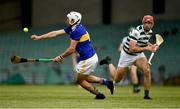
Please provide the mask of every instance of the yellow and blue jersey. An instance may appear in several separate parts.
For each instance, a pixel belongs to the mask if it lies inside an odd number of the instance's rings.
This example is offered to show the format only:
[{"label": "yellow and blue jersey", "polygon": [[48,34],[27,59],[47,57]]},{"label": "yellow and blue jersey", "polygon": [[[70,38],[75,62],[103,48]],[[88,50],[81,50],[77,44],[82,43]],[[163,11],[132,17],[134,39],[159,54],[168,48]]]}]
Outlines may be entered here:
[{"label": "yellow and blue jersey", "polygon": [[64,28],[64,31],[68,34],[69,34],[71,39],[74,40],[78,41],[79,42],[76,47],[76,51],[79,53],[80,57],[79,56],[78,61],[89,59],[91,57],[95,54],[95,51],[92,44],[90,40],[90,37],[84,26],[82,24],[78,24],[74,27],[76,28],[72,28],[71,26]]}]

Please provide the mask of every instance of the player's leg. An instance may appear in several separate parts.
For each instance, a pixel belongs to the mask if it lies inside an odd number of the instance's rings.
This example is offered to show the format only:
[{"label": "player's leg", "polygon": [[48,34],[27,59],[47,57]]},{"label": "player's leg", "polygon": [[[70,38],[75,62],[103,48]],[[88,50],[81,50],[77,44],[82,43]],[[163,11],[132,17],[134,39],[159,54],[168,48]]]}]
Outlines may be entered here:
[{"label": "player's leg", "polygon": [[107,57],[101,60],[99,64],[102,65],[107,64],[108,66],[109,71],[111,76],[114,81],[115,81],[116,71],[117,73],[116,68],[111,62],[111,59],[108,55]]},{"label": "player's leg", "polygon": [[96,89],[93,85],[86,81],[86,79],[88,76],[89,75],[85,75],[78,73],[77,76],[77,81],[76,81],[81,87],[85,89],[91,93],[96,95],[96,99],[105,99],[105,98],[104,94],[103,94]]},{"label": "player's leg", "polygon": [[88,81],[90,83],[99,83],[107,86],[107,87],[110,91],[112,95],[114,91],[114,86],[113,81],[102,78],[92,75],[88,75],[90,76],[87,76],[86,81]]},{"label": "player's leg", "polygon": [[90,75],[85,79],[88,81],[92,83],[96,83],[94,82],[99,83],[106,85],[108,89],[109,87],[111,94],[113,94],[114,88],[114,86],[113,81],[111,81],[101,78],[100,78],[89,74],[94,72],[96,68],[98,63],[98,59],[97,55],[94,55],[94,56],[86,61],[86,72],[85,73]]},{"label": "player's leg", "polygon": [[[115,78],[114,79],[115,83],[116,83],[120,82],[123,78],[125,74],[128,70],[128,67],[118,67],[116,71]],[[112,66],[109,66],[109,70],[110,68]]]},{"label": "player's leg", "polygon": [[139,69],[140,68],[143,72],[144,74],[144,80],[145,94],[144,99],[151,99],[149,96],[149,92],[151,85],[151,73],[150,66],[149,65],[146,57],[142,57],[138,59],[137,59],[135,63]]},{"label": "player's leg", "polygon": [[133,83],[133,91],[134,93],[138,93],[140,90],[139,83],[138,82],[137,71],[137,67],[133,65],[129,68],[129,70],[130,74],[132,83]]},{"label": "player's leg", "polygon": [[[83,89],[84,87],[85,89],[91,91],[89,92],[93,91],[93,90],[92,86],[90,89],[90,85],[86,86],[88,81],[89,85],[91,83],[101,83],[107,85],[111,92],[112,94],[113,92],[114,86],[112,81],[108,81],[105,79],[104,79],[90,75],[91,73],[95,71],[98,61],[98,58],[96,54],[94,56],[86,60],[81,61],[77,64],[76,69],[77,74],[78,72],[78,84],[82,85]],[[95,94],[96,94],[96,98],[98,99],[99,98],[99,94],[92,92]],[[86,84],[82,84],[81,80],[86,81]],[[108,86],[111,85],[111,87]],[[101,95],[100,98],[101,100]]]},{"label": "player's leg", "polygon": [[86,77],[89,75],[83,75],[78,73],[77,76],[77,80],[75,81],[85,89],[90,92],[96,95],[98,92],[98,90],[86,81]]},{"label": "player's leg", "polygon": [[[129,67],[118,67],[116,70],[116,67],[111,63],[111,59],[108,55],[106,58],[101,60],[100,63],[100,65],[107,64],[109,69],[109,71],[115,83],[116,83],[122,80],[123,77],[126,72],[127,72],[128,68]],[[120,65],[121,64],[117,65],[120,66]]]},{"label": "player's leg", "polygon": [[113,80],[115,80],[116,71],[116,67],[111,63],[111,59],[108,55],[107,57],[101,60],[99,64],[102,65],[107,64],[108,65],[110,74]]}]

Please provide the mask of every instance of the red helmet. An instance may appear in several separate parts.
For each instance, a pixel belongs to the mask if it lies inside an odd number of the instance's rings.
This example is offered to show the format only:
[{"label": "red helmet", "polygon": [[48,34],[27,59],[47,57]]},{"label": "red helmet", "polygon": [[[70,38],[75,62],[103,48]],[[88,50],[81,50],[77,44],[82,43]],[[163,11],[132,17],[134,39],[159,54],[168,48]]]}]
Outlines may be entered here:
[{"label": "red helmet", "polygon": [[145,15],[143,18],[142,23],[147,22],[149,22],[154,23],[154,19],[153,16],[149,15]]}]

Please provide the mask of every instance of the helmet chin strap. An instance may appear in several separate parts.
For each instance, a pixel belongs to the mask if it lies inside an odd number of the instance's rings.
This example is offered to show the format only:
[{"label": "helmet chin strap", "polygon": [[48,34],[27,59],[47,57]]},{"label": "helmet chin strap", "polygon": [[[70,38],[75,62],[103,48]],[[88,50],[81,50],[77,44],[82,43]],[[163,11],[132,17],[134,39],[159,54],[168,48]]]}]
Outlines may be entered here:
[{"label": "helmet chin strap", "polygon": [[77,21],[73,24],[68,27],[71,27],[77,24],[80,20]]}]

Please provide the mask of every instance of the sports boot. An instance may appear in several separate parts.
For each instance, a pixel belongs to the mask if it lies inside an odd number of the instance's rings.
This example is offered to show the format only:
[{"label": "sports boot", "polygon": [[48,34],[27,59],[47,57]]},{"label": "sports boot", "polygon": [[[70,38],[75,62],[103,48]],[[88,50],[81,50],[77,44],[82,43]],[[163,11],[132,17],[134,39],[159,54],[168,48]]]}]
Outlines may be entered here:
[{"label": "sports boot", "polygon": [[108,56],[104,59],[100,60],[100,61],[99,65],[108,64],[112,63],[111,62],[111,58],[112,57]]},{"label": "sports boot", "polygon": [[102,93],[98,93],[95,98],[96,99],[105,99],[106,98],[104,94]]}]

